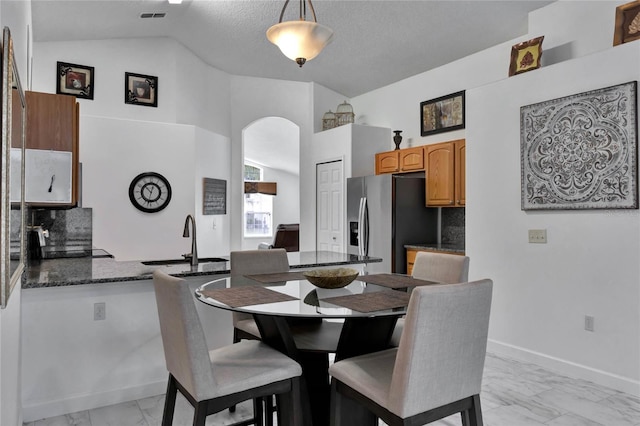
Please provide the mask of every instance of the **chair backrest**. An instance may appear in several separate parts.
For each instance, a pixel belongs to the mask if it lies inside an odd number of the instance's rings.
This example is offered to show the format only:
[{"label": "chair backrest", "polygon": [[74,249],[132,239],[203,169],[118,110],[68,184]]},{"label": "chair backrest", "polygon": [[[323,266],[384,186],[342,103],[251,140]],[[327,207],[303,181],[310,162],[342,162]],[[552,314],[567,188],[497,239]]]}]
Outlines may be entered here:
[{"label": "chair backrest", "polygon": [[153,277],[158,313],[167,369],[188,392],[198,400],[210,399],[216,396],[216,384],[205,339],[205,335],[194,304],[194,296],[185,280],[170,276],[160,271],[155,271]]},{"label": "chair backrest", "polygon": [[[230,276],[258,274],[277,273],[286,272],[290,270],[286,249],[278,248],[280,249],[233,251],[230,254]],[[253,318],[248,314],[233,312],[232,319],[234,327],[240,320]]]},{"label": "chair backrest", "polygon": [[430,280],[449,284],[466,282],[468,281],[469,265],[470,260],[468,256],[464,256],[452,254],[429,252],[417,252],[412,273],[412,278]]},{"label": "chair backrest", "polygon": [[230,254],[230,273],[232,276],[239,275],[261,274],[287,272],[289,268],[288,258],[285,249],[260,250],[232,251]]},{"label": "chair backrest", "polygon": [[422,286],[416,287],[412,293],[398,350],[391,383],[389,410],[403,418],[422,412],[480,393],[486,350],[493,284],[490,279],[466,283]]}]

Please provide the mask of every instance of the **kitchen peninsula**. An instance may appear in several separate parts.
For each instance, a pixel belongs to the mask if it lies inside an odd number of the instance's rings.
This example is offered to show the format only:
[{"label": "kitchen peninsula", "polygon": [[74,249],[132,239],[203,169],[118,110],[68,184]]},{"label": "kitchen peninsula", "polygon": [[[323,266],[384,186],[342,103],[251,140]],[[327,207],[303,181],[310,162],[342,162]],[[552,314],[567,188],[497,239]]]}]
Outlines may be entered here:
[{"label": "kitchen peninsula", "polygon": [[[36,419],[160,395],[165,392],[167,378],[152,277],[153,270],[161,269],[172,275],[185,278],[193,291],[202,284],[230,276],[228,256],[220,262],[201,262],[192,269],[190,263],[146,265],[138,261],[119,261],[109,258],[78,258],[44,259],[29,265],[21,294],[23,341],[22,372],[23,409],[28,419]],[[288,252],[291,269],[327,268],[348,265],[359,269],[383,259],[323,251]],[[196,308],[204,326],[206,342],[211,349],[232,344],[232,320],[229,312],[197,303]]]},{"label": "kitchen peninsula", "polygon": [[[202,262],[193,267],[188,262],[162,261],[119,261],[109,258],[97,258],[93,257],[76,258],[46,259],[29,265],[26,275],[26,280],[22,285],[22,289],[108,283],[144,280],[149,280],[156,269],[161,269],[168,274],[179,277],[210,277],[215,280],[220,275],[230,274],[229,256],[220,258],[220,261]],[[305,269],[309,268],[373,263],[382,262],[380,258],[324,251],[311,251],[307,252],[287,252],[291,269]]]}]

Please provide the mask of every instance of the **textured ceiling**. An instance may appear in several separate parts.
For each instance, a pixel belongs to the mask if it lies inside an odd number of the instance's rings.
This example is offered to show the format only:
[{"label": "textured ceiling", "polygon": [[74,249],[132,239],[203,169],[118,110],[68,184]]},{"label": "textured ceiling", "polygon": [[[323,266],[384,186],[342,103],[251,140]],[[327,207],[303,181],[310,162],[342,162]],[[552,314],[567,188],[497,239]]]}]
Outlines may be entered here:
[{"label": "textured ceiling", "polygon": [[[262,0],[186,0],[180,5],[171,5],[165,0],[32,0],[32,8],[34,41],[59,41],[164,36],[175,38],[212,66],[232,74],[298,81],[314,81],[350,98],[442,65],[481,50],[527,34],[527,12],[545,5],[551,1],[452,1],[423,0],[419,1],[390,1],[314,0],[318,22],[335,30],[334,40],[320,55],[300,68],[294,62],[287,59],[265,37],[266,30],[278,20],[284,1]],[[284,20],[297,19],[298,1],[291,0]],[[160,19],[139,19],[140,13],[165,12],[167,17]]]}]

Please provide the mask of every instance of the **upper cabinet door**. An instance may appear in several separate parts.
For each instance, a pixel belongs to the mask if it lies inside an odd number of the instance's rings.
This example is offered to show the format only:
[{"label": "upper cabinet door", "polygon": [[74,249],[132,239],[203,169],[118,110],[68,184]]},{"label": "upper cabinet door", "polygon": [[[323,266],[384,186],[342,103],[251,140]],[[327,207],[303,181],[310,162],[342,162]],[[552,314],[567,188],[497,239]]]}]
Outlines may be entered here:
[{"label": "upper cabinet door", "polygon": [[398,150],[400,158],[400,171],[404,172],[424,170],[424,151],[422,146],[417,147]]},{"label": "upper cabinet door", "polygon": [[389,152],[376,153],[376,174],[394,173],[399,171],[399,151],[389,151]]},{"label": "upper cabinet door", "polygon": [[[78,189],[78,184],[79,108],[77,101],[74,96],[60,95],[28,91],[25,93],[27,106],[27,114],[26,149],[52,151],[66,153],[71,153],[70,170],[63,173],[71,176],[71,187],[62,189],[67,194],[71,194],[70,200],[34,199],[30,200],[32,205],[59,205],[72,206],[77,203]],[[51,173],[50,179],[54,185],[62,183],[60,178],[61,170],[56,173]],[[57,165],[62,167],[62,162]],[[29,187],[25,191],[29,193]],[[27,173],[29,173],[27,164]]]},{"label": "upper cabinet door", "polygon": [[425,145],[426,169],[426,206],[451,206],[455,205],[454,174],[455,167],[454,160],[454,142]]}]

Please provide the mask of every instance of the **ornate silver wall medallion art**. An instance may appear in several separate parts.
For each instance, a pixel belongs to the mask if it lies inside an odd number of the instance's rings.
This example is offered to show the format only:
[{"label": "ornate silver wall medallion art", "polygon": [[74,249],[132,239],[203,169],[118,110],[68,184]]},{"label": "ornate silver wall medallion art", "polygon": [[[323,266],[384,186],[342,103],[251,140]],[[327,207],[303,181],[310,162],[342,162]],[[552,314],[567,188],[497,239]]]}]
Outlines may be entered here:
[{"label": "ornate silver wall medallion art", "polygon": [[634,209],[638,208],[636,81],[521,107],[520,116],[521,138],[521,209],[526,210],[559,209]]}]

